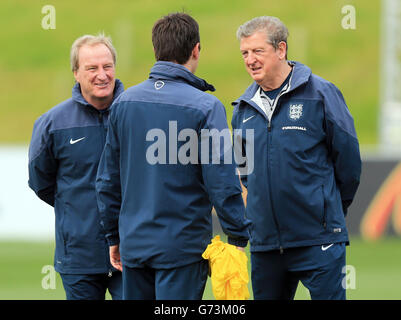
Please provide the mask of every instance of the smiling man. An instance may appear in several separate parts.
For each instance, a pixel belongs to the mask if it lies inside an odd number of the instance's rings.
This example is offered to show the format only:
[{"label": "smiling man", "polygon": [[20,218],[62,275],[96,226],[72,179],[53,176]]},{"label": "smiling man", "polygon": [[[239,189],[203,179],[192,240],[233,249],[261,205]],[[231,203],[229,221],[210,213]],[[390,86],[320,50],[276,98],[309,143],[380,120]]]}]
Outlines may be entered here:
[{"label": "smiling man", "polygon": [[122,295],[121,272],[113,268],[109,262],[108,247],[97,206],[95,190],[95,181],[98,164],[104,146],[108,123],[109,108],[114,99],[124,90],[121,82],[115,78],[116,53],[110,39],[101,34],[96,36],[86,35],[79,38],[73,43],[71,50],[71,66],[76,82],[72,90],[72,97],[49,110],[35,122],[29,152],[29,185],[35,192],[39,198],[55,208],[55,231],[56,247],[54,264],[62,279],[67,299],[99,300],[104,298],[107,288],[113,299],[121,299]]},{"label": "smiling man", "polygon": [[114,97],[115,79],[115,70],[114,66],[115,60],[115,56],[106,45],[102,43],[90,45],[82,45],[79,50],[74,50],[72,58],[73,70],[76,81],[80,85],[81,93],[85,100],[97,109],[99,110],[103,110],[109,107]]},{"label": "smiling man", "polygon": [[309,68],[301,63],[287,60],[287,43],[288,31],[285,25],[276,17],[261,16],[253,19],[240,26],[237,33],[246,70],[254,81],[242,96],[233,103],[234,107],[232,127],[240,133],[233,138],[244,145],[251,143],[241,132],[254,129],[254,154],[259,155],[252,172],[240,177],[248,192],[246,215],[252,222],[250,233],[253,293],[255,299],[293,299],[299,280],[309,289],[312,299],[345,299],[346,295],[342,282],[344,275],[342,271],[345,264],[345,246],[349,242],[344,218],[358,188],[361,169],[359,147],[353,120],[341,93],[335,85],[313,74]]}]

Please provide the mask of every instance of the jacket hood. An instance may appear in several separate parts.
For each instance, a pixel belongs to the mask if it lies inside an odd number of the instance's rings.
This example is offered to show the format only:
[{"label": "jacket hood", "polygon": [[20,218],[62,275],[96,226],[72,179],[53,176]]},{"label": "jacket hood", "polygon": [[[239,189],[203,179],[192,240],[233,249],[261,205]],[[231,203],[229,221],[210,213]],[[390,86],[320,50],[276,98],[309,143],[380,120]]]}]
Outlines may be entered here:
[{"label": "jacket hood", "polygon": [[[81,93],[80,84],[77,82],[74,86],[72,90],[72,99],[77,102],[81,104],[91,106],[84,98]],[[113,97],[113,101],[124,91],[124,87],[122,82],[118,79],[115,79],[115,85]]]},{"label": "jacket hood", "polygon": [[[308,81],[311,74],[311,69],[299,62],[293,61],[288,61],[289,64],[293,66],[293,74],[290,83],[290,91],[291,91],[300,86]],[[238,104],[242,100],[250,100],[255,94],[259,87],[259,85],[254,81],[246,90],[243,95],[238,98],[237,100],[232,103],[233,105]]]},{"label": "jacket hood", "polygon": [[214,86],[208,83],[204,80],[196,76],[183,66],[172,62],[164,61],[159,61],[155,63],[150,72],[150,78],[160,80],[164,79],[165,80],[181,80],[186,82],[193,86],[202,91],[215,91]]}]

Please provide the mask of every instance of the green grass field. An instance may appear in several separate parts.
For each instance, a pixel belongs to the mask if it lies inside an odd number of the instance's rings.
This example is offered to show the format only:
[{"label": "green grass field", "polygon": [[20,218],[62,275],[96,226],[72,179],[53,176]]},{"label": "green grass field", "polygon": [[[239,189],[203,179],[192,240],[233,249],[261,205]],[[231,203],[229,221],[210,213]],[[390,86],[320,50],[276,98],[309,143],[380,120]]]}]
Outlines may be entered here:
[{"label": "green grass field", "polygon": [[[118,53],[116,75],[129,87],[146,79],[154,60],[151,38],[151,30],[155,20],[168,13],[184,10],[193,15],[200,25],[202,51],[197,75],[204,78],[216,87],[215,95],[226,105],[228,121],[232,114],[231,102],[241,95],[251,81],[244,68],[235,33],[239,25],[256,16],[271,15],[280,17],[288,26],[290,33],[288,59],[301,61],[311,67],[312,71],[336,84],[343,93],[355,120],[356,129],[362,145],[377,143],[377,127],[379,95],[380,1],[346,0],[333,0],[329,1],[311,0],[305,2],[294,0],[273,1],[247,0],[218,1],[212,0],[157,0],[79,1],[75,0],[65,1],[55,0],[51,2],[56,11],[56,30],[42,30],[41,22],[45,15],[40,11],[49,1],[2,0],[0,6],[0,41],[3,45],[0,54],[0,68],[2,75],[0,82],[0,143],[29,143],[33,123],[39,116],[53,106],[70,97],[73,78],[69,65],[69,52],[72,42],[81,35],[103,31],[112,37]],[[356,12],[356,29],[344,29],[341,23],[344,16],[341,11],[344,5],[354,5]]]},{"label": "green grass field", "polygon": [[[246,0],[217,1],[213,0],[164,0],[70,1],[56,0],[50,1],[2,0],[0,4],[0,41],[2,45],[0,56],[0,144],[29,144],[34,121],[43,113],[55,105],[70,97],[73,79],[69,64],[69,52],[72,42],[80,35],[102,31],[111,36],[118,53],[116,74],[128,88],[146,79],[154,62],[154,58],[151,40],[151,29],[156,20],[167,13],[185,10],[199,22],[202,48],[200,64],[196,74],[216,86],[215,95],[225,104],[229,123],[232,115],[231,102],[241,95],[251,81],[244,68],[235,34],[239,25],[256,16],[271,15],[280,17],[290,30],[288,59],[301,61],[311,67],[312,71],[337,85],[342,92],[354,118],[358,137],[362,146],[376,144],[378,140],[380,24],[381,9],[379,0],[368,1],[358,0],[305,1],[293,0]],[[61,279],[57,276],[56,289],[45,290],[41,287],[43,266],[53,264],[54,243],[4,242],[0,243],[0,299],[65,299]],[[355,237],[348,251],[348,264],[354,266],[356,271],[356,289],[348,291],[348,299],[401,299],[401,261],[400,257],[401,239],[391,238],[368,244]],[[44,16],[41,12],[42,6],[52,4],[56,10],[56,30],[42,30],[41,23]],[[347,30],[342,27],[342,6],[353,4],[356,11],[356,30]],[[307,290],[300,285],[296,299],[308,299]],[[213,299],[209,281],[205,293],[205,299]]]},{"label": "green grass field", "polygon": [[[56,289],[42,289],[42,280],[48,274],[42,274],[42,268],[46,265],[53,265],[54,243],[0,242],[0,300],[28,299],[50,300],[65,299],[61,278],[57,273]],[[355,269],[355,289],[348,289],[347,294],[347,299],[401,299],[401,260],[399,254],[401,246],[401,238],[385,238],[377,242],[365,242],[358,238],[351,238],[351,245],[347,250],[347,265],[352,265]],[[309,299],[309,292],[300,284],[295,299]],[[211,289],[211,284],[209,279],[203,299],[214,299]]]}]

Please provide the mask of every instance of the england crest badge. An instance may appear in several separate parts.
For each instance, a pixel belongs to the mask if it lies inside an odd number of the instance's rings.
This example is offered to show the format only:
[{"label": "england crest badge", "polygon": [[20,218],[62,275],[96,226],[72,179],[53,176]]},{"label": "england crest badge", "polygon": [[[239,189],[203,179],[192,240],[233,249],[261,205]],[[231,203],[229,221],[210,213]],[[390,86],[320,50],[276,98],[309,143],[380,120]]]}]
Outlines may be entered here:
[{"label": "england crest badge", "polygon": [[295,121],[299,120],[302,117],[303,113],[303,104],[290,104],[289,109],[288,115],[290,120]]}]

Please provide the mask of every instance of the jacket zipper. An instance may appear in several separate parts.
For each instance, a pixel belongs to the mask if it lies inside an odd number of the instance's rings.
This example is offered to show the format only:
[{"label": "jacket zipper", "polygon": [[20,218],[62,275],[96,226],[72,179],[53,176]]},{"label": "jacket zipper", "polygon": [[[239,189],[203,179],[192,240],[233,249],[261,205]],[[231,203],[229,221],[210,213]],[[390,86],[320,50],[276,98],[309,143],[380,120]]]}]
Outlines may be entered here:
[{"label": "jacket zipper", "polygon": [[107,133],[106,128],[104,121],[104,119],[106,116],[106,114],[99,111],[98,118],[101,125],[101,129],[102,133],[101,132],[102,139],[101,144],[102,142],[101,150],[103,151],[105,143],[106,143],[106,137]]},{"label": "jacket zipper", "polygon": [[[104,121],[104,116],[105,116],[102,112],[98,111],[98,118],[101,125],[102,135],[101,133],[102,139],[102,150],[103,150],[106,140],[106,135]],[[108,265],[108,276],[109,278],[112,277],[113,270],[110,262],[110,260],[109,258],[107,262],[106,260],[106,264]],[[110,256],[109,255],[108,249],[106,245],[106,257]]]},{"label": "jacket zipper", "polygon": [[[273,116],[277,108],[278,102],[278,101],[281,97],[289,92],[291,88],[291,81],[293,76],[292,72],[287,88],[283,91],[282,90],[276,98],[274,104],[274,108],[270,119],[270,121],[266,115],[266,118],[268,123],[267,127],[268,133],[268,143],[270,146],[271,142],[271,128],[272,128],[271,124]],[[272,195],[271,187],[270,189],[269,187],[270,201],[273,215],[273,219],[275,223],[277,230],[278,234],[279,246],[280,254],[284,254],[284,249],[282,245],[280,228],[279,226],[278,219],[274,211]],[[268,152],[268,163],[269,183],[271,186],[270,176],[271,176],[270,172],[269,157],[270,157]],[[251,101],[247,101],[246,100],[247,104],[252,105]]]},{"label": "jacket zipper", "polygon": [[[282,244],[281,236],[280,227],[277,216],[276,215],[273,204],[273,199],[272,190],[269,186],[270,204],[272,209],[273,219],[275,223],[278,234],[278,238],[280,254],[283,254],[284,250]],[[270,153],[268,152],[267,164],[268,166],[268,173],[269,177],[268,180],[270,186],[272,186],[271,181],[271,171],[269,163],[270,157]],[[271,144],[271,120],[268,120],[268,146],[272,145]]]},{"label": "jacket zipper", "polygon": [[103,118],[104,117],[103,113],[99,111],[98,115],[99,123],[101,124],[102,134],[102,139],[103,137],[102,142],[104,146],[105,141],[104,126],[105,128]]},{"label": "jacket zipper", "polygon": [[[272,143],[272,135],[271,130],[272,132],[272,126],[271,124],[273,116],[276,110],[279,103],[279,99],[285,94],[289,92],[291,87],[290,86],[292,75],[291,75],[288,86],[285,90],[280,92],[278,96],[276,98],[274,104],[274,108],[272,113],[270,119],[268,119],[268,145],[270,146]],[[284,254],[284,249],[282,245],[282,241],[281,236],[280,227],[277,216],[274,209],[272,193],[271,187],[269,189],[271,206],[273,215],[273,218],[277,228],[279,245],[280,254]],[[269,162],[270,157],[270,153],[268,151],[268,161],[267,166],[268,164],[269,184],[270,186],[272,185],[270,180],[271,174],[271,170]]]}]

